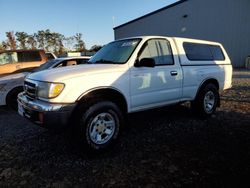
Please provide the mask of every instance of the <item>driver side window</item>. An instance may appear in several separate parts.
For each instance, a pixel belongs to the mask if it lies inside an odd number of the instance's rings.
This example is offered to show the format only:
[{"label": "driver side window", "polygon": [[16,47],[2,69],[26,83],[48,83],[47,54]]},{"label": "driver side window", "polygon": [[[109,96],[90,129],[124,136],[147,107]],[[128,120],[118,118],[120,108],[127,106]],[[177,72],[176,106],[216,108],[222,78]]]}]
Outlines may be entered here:
[{"label": "driver side window", "polygon": [[156,63],[157,57],[158,56],[156,42],[155,40],[150,40],[146,42],[142,48],[142,50],[140,54],[138,60],[139,58],[139,61],[144,58],[151,58],[155,60],[155,64]]},{"label": "driver side window", "polygon": [[163,39],[152,39],[148,41],[147,41],[142,48],[142,50],[138,58],[139,60],[139,61],[144,58],[150,58],[154,59],[155,63],[156,66],[169,65],[173,65],[174,63],[172,52],[170,44],[167,40]]}]

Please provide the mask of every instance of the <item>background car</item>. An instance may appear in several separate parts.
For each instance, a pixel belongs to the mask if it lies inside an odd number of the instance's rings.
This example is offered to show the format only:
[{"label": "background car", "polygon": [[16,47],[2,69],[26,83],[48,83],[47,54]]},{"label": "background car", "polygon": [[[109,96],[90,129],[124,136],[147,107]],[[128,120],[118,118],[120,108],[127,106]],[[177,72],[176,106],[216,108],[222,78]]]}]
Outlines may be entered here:
[{"label": "background car", "polygon": [[88,56],[82,56],[78,57],[71,57],[59,58],[50,60],[43,64],[39,67],[30,72],[25,72],[10,75],[6,76],[0,78],[0,106],[3,105],[8,105],[11,109],[16,110],[17,110],[17,95],[21,92],[23,91],[23,82],[26,75],[31,73],[31,72],[35,72],[42,71],[47,69],[56,68],[67,66],[79,65],[80,64],[85,64],[91,58]]},{"label": "background car", "polygon": [[45,54],[44,50],[7,50],[3,51],[0,51],[0,77],[5,76],[8,74],[10,74],[30,71],[35,68],[46,62],[48,59]]},{"label": "background car", "polygon": [[54,53],[50,52],[46,52],[45,54],[48,60],[56,59],[57,57]]}]

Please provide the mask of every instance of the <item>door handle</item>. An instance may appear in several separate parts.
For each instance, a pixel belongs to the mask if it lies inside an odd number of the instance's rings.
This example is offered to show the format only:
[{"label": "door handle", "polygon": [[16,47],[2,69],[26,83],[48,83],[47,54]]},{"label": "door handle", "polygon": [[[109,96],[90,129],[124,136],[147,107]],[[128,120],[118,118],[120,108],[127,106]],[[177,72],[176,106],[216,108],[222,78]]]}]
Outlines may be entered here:
[{"label": "door handle", "polygon": [[175,76],[179,74],[178,73],[177,71],[172,71],[170,72],[171,76]]}]

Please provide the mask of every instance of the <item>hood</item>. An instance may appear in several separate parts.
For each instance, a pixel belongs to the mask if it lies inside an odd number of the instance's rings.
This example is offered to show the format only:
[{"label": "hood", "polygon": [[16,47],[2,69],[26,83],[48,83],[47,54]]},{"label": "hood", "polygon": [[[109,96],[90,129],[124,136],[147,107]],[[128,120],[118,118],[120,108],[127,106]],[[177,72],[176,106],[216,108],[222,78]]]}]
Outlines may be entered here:
[{"label": "hood", "polygon": [[30,73],[27,72],[24,72],[16,74],[12,74],[5,76],[1,77],[0,79],[0,83],[7,82],[11,80],[21,79],[25,79],[23,78]]},{"label": "hood", "polygon": [[27,76],[28,79],[40,81],[53,82],[62,82],[65,80],[77,77],[86,76],[86,75],[104,73],[120,71],[124,69],[124,65],[106,64],[84,64],[82,65],[70,66],[57,68],[51,69],[46,70],[34,73],[31,74]]}]

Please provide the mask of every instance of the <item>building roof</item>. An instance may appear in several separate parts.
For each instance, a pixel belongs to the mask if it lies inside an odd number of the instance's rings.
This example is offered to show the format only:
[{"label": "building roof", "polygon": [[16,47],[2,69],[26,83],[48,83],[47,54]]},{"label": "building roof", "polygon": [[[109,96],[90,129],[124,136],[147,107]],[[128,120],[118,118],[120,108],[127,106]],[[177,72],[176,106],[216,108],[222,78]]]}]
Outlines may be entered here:
[{"label": "building roof", "polygon": [[182,0],[178,1],[174,3],[169,5],[157,10],[152,12],[140,17],[135,19],[123,24],[113,28],[114,30],[129,24],[137,21],[144,18],[152,15],[167,9],[171,8],[184,2],[189,1],[187,0]]}]

